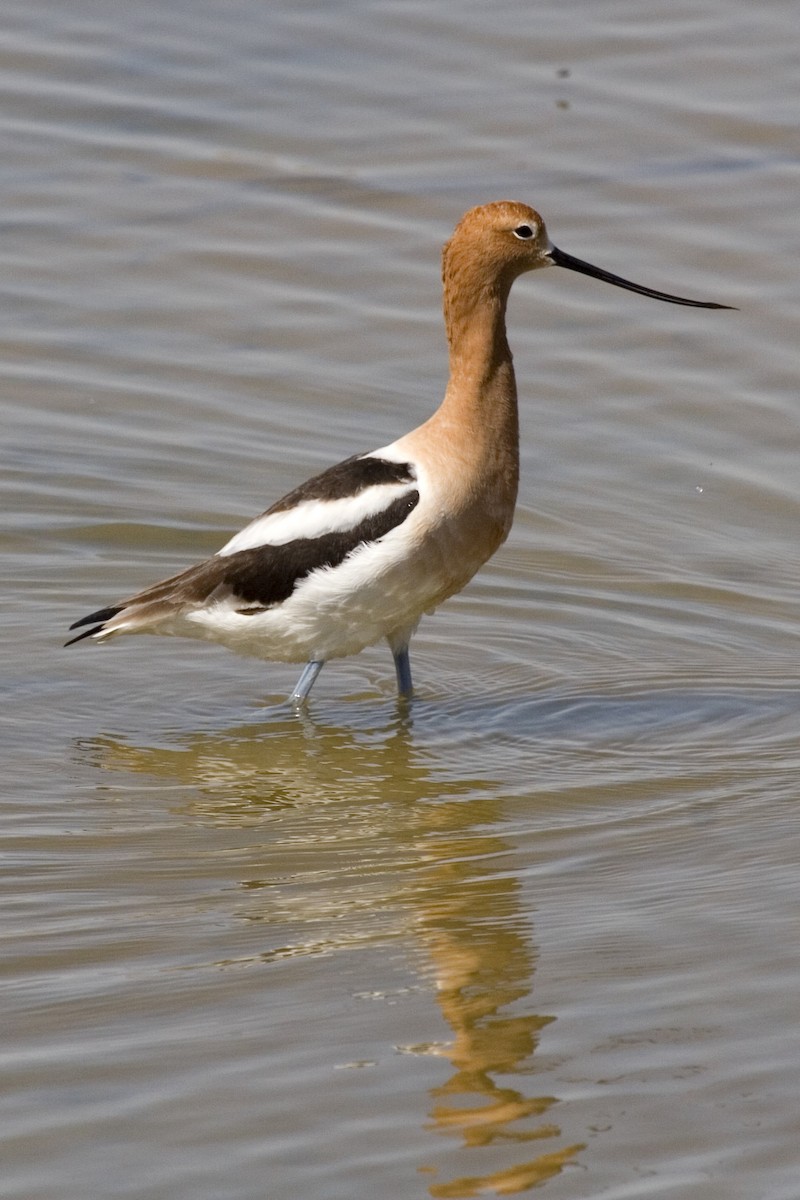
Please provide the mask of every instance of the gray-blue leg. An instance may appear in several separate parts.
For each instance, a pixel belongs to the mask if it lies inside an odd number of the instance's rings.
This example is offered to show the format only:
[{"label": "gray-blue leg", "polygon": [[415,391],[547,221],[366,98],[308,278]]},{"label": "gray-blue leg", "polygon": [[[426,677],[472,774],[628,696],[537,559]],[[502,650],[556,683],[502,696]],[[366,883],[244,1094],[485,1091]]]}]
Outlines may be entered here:
[{"label": "gray-blue leg", "polygon": [[413,690],[408,645],[393,651],[397,680],[398,694],[403,697],[409,698],[413,695]]},{"label": "gray-blue leg", "polygon": [[290,703],[298,705],[304,702],[308,696],[324,664],[324,660],[310,660],[303,670],[290,698]]}]

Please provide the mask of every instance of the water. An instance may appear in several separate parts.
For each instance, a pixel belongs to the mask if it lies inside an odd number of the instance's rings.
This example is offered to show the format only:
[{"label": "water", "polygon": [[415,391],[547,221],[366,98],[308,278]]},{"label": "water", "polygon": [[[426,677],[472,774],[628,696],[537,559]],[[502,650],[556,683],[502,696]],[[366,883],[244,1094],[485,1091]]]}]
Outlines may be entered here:
[{"label": "water", "polygon": [[[796,199],[798,181],[796,8],[776,0],[648,9],[620,0],[588,5],[327,3],[69,4],[32,0],[5,6],[2,46],[2,362],[4,917],[0,1196],[31,1200],[106,1198],[366,1200],[520,1194],[540,1184],[550,1197],[795,1200],[796,1186],[798,829],[798,470]],[[654,287],[740,306],[737,314],[671,309],[556,270],[517,283],[509,322],[522,399],[523,481],[512,539],[467,590],[424,624],[411,650],[419,696],[408,716],[398,712],[385,648],[325,668],[305,719],[285,709],[295,669],[238,660],[211,646],[146,639],[61,650],[62,633],[74,618],[216,550],[238,526],[315,469],[386,442],[429,415],[445,383],[437,254],[469,205],[506,196],[536,204],[563,249]]]}]

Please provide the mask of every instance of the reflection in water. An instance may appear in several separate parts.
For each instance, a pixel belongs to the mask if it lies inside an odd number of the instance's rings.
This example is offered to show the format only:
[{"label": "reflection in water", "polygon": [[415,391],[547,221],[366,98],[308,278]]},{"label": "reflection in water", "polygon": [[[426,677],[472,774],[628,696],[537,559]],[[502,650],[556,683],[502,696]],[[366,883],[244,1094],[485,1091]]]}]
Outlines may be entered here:
[{"label": "reflection in water", "polygon": [[[454,810],[465,806],[445,805],[438,815],[452,814],[454,835],[434,841],[417,897],[418,930],[435,966],[441,1012],[454,1034],[446,1053],[454,1068],[452,1077],[435,1089],[430,1127],[440,1133],[458,1136],[469,1150],[559,1137],[558,1126],[541,1120],[556,1102],[553,1096],[529,1096],[518,1086],[503,1085],[498,1079],[521,1074],[528,1079],[540,1030],[554,1018],[507,1009],[531,994],[534,957],[525,917],[519,912],[517,878],[497,870],[508,847],[498,836],[466,837]],[[571,1146],[480,1174],[470,1174],[430,1186],[431,1197],[468,1197],[480,1194],[514,1195],[558,1173],[583,1146]],[[507,1150],[500,1156],[505,1163],[509,1156]]]},{"label": "reflection in water", "polygon": [[[136,748],[108,737],[81,746],[101,769],[157,776],[188,790],[187,813],[194,820],[226,825],[269,826],[262,861],[273,867],[273,855],[282,855],[280,902],[276,903],[274,870],[239,880],[248,901],[245,917],[277,933],[289,926],[297,940],[260,952],[258,960],[385,942],[388,937],[407,937],[410,924],[435,974],[440,1010],[453,1035],[447,1047],[417,1046],[414,1052],[448,1057],[454,1071],[431,1095],[428,1129],[460,1142],[455,1166],[421,1165],[432,1197],[518,1194],[553,1177],[584,1147],[551,1147],[561,1131],[551,1118],[556,1097],[528,1095],[522,1083],[534,1077],[531,1064],[541,1029],[555,1018],[529,1012],[534,960],[527,915],[520,910],[518,879],[504,864],[510,847],[495,834],[501,803],[487,783],[432,775],[413,741],[413,715],[401,714],[377,732],[372,711],[365,729],[329,727],[283,712],[268,714],[264,724],[213,735],[195,735],[174,746]],[[551,1148],[531,1157],[519,1148],[545,1140]]]}]

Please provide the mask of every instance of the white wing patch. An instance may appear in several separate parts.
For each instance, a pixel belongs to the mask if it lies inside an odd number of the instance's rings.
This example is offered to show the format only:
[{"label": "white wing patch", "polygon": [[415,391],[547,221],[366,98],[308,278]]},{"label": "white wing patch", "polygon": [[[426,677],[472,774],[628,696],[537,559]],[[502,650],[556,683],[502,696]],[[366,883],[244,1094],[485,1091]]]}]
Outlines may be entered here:
[{"label": "white wing patch", "polygon": [[415,484],[399,483],[373,485],[352,496],[329,501],[317,499],[302,501],[293,508],[258,517],[239,532],[217,552],[218,556],[226,556],[242,551],[268,545],[283,545],[302,538],[317,538],[331,533],[349,531],[366,519],[382,511],[405,493],[415,490]]}]

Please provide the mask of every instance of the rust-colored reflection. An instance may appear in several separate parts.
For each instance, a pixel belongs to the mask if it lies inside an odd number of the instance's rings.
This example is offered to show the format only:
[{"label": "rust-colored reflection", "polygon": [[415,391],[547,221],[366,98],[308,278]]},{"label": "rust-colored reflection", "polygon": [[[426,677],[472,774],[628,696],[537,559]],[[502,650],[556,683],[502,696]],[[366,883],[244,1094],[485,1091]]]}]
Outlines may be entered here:
[{"label": "rust-colored reflection", "polygon": [[[454,1067],[451,1077],[433,1091],[429,1128],[448,1137],[457,1137],[469,1154],[483,1148],[506,1164],[480,1174],[468,1174],[428,1185],[431,1197],[469,1197],[481,1194],[515,1195],[547,1180],[573,1159],[583,1145],[573,1145],[517,1160],[523,1146],[560,1137],[560,1128],[550,1119],[556,1097],[530,1094],[527,1087],[535,1077],[532,1061],[541,1031],[554,1017],[528,1012],[535,963],[528,921],[519,910],[517,877],[502,868],[508,846],[497,836],[465,839],[459,835],[430,841],[425,883],[418,907],[418,927],[436,972],[438,1003],[454,1038],[443,1052]],[[450,812],[457,822],[460,805],[445,804],[438,812],[439,821]]]},{"label": "rust-colored reflection", "polygon": [[560,1173],[563,1167],[574,1161],[575,1154],[584,1146],[578,1145],[562,1150],[543,1154],[533,1160],[481,1176],[463,1176],[444,1184],[434,1184],[429,1189],[429,1194],[437,1200],[455,1200],[489,1194],[500,1196],[515,1195],[541,1184]]},{"label": "rust-colored reflection", "polygon": [[[553,1119],[557,1098],[536,1093],[535,1057],[541,1030],[555,1018],[532,1011],[531,995],[535,963],[529,917],[520,904],[518,879],[508,860],[511,847],[495,832],[502,818],[502,800],[492,782],[443,775],[440,759],[416,747],[412,716],[390,720],[381,732],[325,726],[309,718],[273,712],[262,725],[181,739],[173,746],[138,748],[107,736],[81,747],[101,770],[140,772],[169,780],[193,821],[266,828],[268,838],[250,843],[252,853],[239,887],[247,899],[245,918],[266,931],[289,912],[297,934],[297,945],[281,945],[279,954],[327,953],[413,933],[435,975],[437,1004],[452,1036],[445,1046],[413,1048],[449,1060],[451,1074],[429,1095],[427,1129],[451,1142],[438,1163],[435,1154],[420,1169],[431,1197],[510,1196],[544,1183],[574,1159],[582,1145],[557,1146],[562,1132]],[[279,906],[275,900],[275,855],[280,854],[284,889]],[[268,962],[279,953],[273,949],[256,954],[250,961]]]}]

